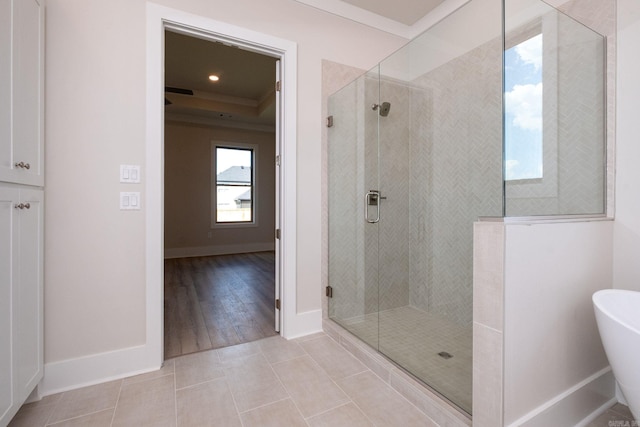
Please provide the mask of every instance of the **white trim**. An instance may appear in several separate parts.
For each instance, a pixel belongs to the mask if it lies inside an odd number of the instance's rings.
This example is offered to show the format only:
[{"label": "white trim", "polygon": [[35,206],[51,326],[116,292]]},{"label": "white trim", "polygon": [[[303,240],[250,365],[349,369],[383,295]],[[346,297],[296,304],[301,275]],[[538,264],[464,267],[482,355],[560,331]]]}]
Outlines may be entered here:
[{"label": "white trim", "polygon": [[408,39],[412,39],[425,31],[471,0],[446,0],[414,24],[410,26],[339,0],[296,0],[296,1],[338,16]]},{"label": "white trim", "polygon": [[164,28],[190,35],[223,41],[250,50],[278,58],[282,65],[281,103],[283,111],[280,142],[281,168],[280,228],[282,232],[280,257],[282,294],[281,298],[283,305],[281,334],[287,339],[294,333],[304,334],[296,315],[296,177],[297,91],[297,44],[294,42],[148,2],[147,8],[147,103],[146,184],[146,244],[147,344],[153,356],[149,361],[149,366],[159,366],[163,356],[163,218],[163,194],[164,182],[163,171],[164,69],[162,62],[164,55]]},{"label": "white trim", "polygon": [[200,125],[210,127],[217,127],[248,130],[260,132],[275,133],[275,126],[255,123],[240,122],[236,122],[220,119],[213,117],[204,117],[173,113],[165,114],[165,121],[172,122],[183,123]]},{"label": "white trim", "polygon": [[[587,425],[590,420],[601,413],[602,408],[608,408],[607,404],[615,399],[613,390],[614,378],[611,368],[607,366],[558,395],[508,425],[508,427],[516,427],[526,425],[549,425],[548,420],[553,420],[553,424],[560,425],[576,425],[576,421],[569,420],[576,416],[581,416],[580,420],[577,425]],[[586,402],[596,406],[585,408]],[[592,396],[601,396],[600,402]],[[584,411],[582,415],[575,412],[580,410]]]},{"label": "white trim", "polygon": [[149,353],[149,345],[143,345],[115,351],[97,354],[45,364],[44,369],[44,377],[38,388],[40,396],[44,396],[118,379],[159,369],[162,365],[153,366],[148,362],[154,355]]},{"label": "white trim", "polygon": [[[308,311],[292,315],[288,314],[286,319],[288,319],[284,325],[286,329],[286,334],[283,334],[286,339],[293,339],[319,332],[322,332],[322,309]],[[285,313],[290,313],[290,308],[285,305]],[[292,304],[296,304],[294,300]]]},{"label": "white trim", "polygon": [[558,198],[559,176],[558,163],[559,123],[561,119],[557,113],[553,116],[545,106],[558,105],[558,81],[550,76],[558,75],[559,63],[559,56],[557,47],[560,43],[558,39],[559,28],[557,14],[543,16],[533,28],[527,25],[521,30],[515,29],[506,37],[521,37],[522,33],[526,34],[534,29],[538,31],[538,35],[543,35],[542,50],[542,82],[555,82],[555,84],[543,83],[542,106],[542,118],[543,122],[542,135],[542,177],[533,179],[505,180],[505,207],[508,215],[509,200],[539,198]]},{"label": "white trim", "polygon": [[219,245],[200,247],[168,248],[165,249],[164,254],[165,259],[176,258],[222,255],[259,252],[271,251],[275,251],[275,243],[271,241],[264,243],[239,244]]}]

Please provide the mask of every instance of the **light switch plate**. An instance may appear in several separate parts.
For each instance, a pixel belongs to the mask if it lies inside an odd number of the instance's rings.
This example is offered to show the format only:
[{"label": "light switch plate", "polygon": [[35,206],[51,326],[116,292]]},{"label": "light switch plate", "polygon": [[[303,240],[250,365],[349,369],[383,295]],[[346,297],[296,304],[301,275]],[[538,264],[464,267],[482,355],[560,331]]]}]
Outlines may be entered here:
[{"label": "light switch plate", "polygon": [[141,210],[140,201],[140,192],[120,192],[120,210]]},{"label": "light switch plate", "polygon": [[120,165],[120,183],[140,183],[140,165]]}]

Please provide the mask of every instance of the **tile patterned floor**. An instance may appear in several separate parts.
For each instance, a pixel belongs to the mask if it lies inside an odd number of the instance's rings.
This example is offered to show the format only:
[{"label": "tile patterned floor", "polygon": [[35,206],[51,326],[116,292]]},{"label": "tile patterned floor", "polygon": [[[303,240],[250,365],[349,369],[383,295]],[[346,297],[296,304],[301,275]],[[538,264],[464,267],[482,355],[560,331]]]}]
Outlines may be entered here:
[{"label": "tile patterned floor", "polygon": [[620,404],[616,404],[589,424],[586,427],[636,427],[640,426],[640,422],[634,421],[631,412],[627,406]]},{"label": "tile patterned floor", "polygon": [[[433,427],[437,426],[430,418],[401,396],[332,339],[323,333],[291,341],[273,337],[221,349],[205,351],[168,360],[159,371],[45,397],[40,401],[23,406],[9,426],[46,427],[176,426],[269,427],[358,427],[370,426]],[[638,427],[627,407],[617,403],[587,427]]]},{"label": "tile patterned floor", "polygon": [[116,426],[237,426],[242,427],[265,426],[347,427],[370,426],[437,426],[433,421],[379,378],[323,332],[297,340],[287,341],[278,336],[225,348],[196,353],[168,360],[159,371],[49,396],[38,402],[24,405],[11,423],[10,427],[79,426],[103,427]]},{"label": "tile patterned floor", "polygon": [[[466,411],[471,413],[472,381],[472,326],[464,327],[410,306],[404,306],[355,318],[340,320],[341,325],[388,357],[455,403]],[[453,356],[447,359],[437,354],[444,351]]]}]

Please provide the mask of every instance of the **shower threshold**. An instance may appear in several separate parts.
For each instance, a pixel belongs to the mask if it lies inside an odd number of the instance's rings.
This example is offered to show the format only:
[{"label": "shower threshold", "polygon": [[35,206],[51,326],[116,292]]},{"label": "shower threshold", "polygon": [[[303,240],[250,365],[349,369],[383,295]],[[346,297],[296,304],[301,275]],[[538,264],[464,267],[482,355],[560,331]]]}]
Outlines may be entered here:
[{"label": "shower threshold", "polygon": [[402,369],[467,413],[471,413],[472,385],[472,326],[463,326],[411,306],[403,306],[383,311],[339,320],[338,324],[380,353]]}]

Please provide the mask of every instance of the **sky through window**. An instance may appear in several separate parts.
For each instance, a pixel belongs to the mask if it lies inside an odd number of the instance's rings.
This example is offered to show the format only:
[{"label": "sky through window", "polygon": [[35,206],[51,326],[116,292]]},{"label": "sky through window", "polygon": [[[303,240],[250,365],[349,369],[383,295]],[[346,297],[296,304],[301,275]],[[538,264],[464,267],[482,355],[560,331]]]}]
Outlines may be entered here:
[{"label": "sky through window", "polygon": [[542,110],[543,87],[542,78],[542,33],[505,51],[505,180],[539,179],[543,177],[543,129]]}]

